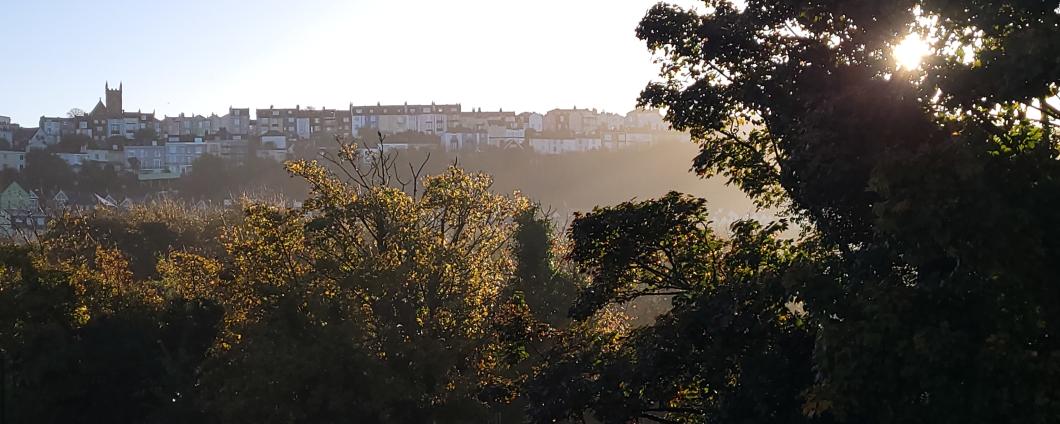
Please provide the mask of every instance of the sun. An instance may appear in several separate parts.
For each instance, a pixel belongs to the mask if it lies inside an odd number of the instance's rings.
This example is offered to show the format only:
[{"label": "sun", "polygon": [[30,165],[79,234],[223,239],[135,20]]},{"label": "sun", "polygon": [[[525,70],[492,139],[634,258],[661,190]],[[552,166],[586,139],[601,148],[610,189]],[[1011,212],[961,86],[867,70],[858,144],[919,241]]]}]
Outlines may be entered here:
[{"label": "sun", "polygon": [[929,43],[918,34],[909,34],[894,48],[893,55],[896,61],[898,69],[914,70],[919,68],[924,57],[930,53]]}]

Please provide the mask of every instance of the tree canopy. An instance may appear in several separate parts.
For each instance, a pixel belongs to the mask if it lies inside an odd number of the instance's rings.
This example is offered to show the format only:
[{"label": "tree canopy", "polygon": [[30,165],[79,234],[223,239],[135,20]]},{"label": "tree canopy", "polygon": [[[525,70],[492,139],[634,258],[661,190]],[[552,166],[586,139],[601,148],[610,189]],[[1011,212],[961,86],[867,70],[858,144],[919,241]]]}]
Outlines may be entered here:
[{"label": "tree canopy", "polygon": [[[853,422],[1047,422],[1058,413],[1057,359],[1060,352],[1053,336],[1060,321],[1051,300],[1057,293],[1050,281],[1056,271],[1057,150],[1049,101],[1055,100],[1058,75],[1055,32],[1060,21],[1055,3],[983,1],[823,2],[706,1],[702,12],[660,3],[649,11],[637,33],[657,55],[662,73],[641,95],[642,105],[665,108],[675,128],[690,131],[702,148],[692,167],[703,175],[721,174],[763,206],[781,206],[806,232],[794,246],[755,236],[746,223],[733,227],[731,255],[756,260],[736,270],[770,270],[774,278],[755,278],[747,294],[707,291],[689,306],[680,276],[710,288],[716,271],[683,271],[684,252],[719,252],[718,242],[687,226],[693,204],[671,198],[596,211],[573,223],[574,258],[594,277],[577,304],[589,307],[675,289],[674,309],[641,334],[663,334],[663,338],[644,338],[588,362],[625,364],[587,373],[595,383],[616,382],[581,405],[573,401],[558,410],[572,417],[589,410],[606,422],[638,417],[663,422],[790,421],[804,419]],[[897,69],[891,51],[912,32],[929,41],[931,53],[917,69]],[[675,351],[675,345],[700,346],[658,363],[637,355]],[[669,366],[690,373],[682,379],[638,379],[638,373],[662,378]],[[728,334],[734,320],[755,313],[754,325]],[[695,327],[737,299],[722,322]],[[751,387],[761,403],[749,407],[738,393]],[[583,399],[584,387],[551,398]],[[687,262],[704,267],[721,253]],[[777,317],[809,324],[786,329]],[[727,349],[731,352],[707,360],[697,355]],[[680,243],[666,239],[666,227],[676,229]],[[784,314],[797,304],[798,320]]]},{"label": "tree canopy", "polygon": [[246,201],[241,211],[184,208],[176,203],[159,203],[123,211],[103,209],[65,214],[30,248],[12,247],[4,258],[0,302],[5,330],[0,330],[15,401],[12,415],[18,420],[77,421],[81,416],[130,422],[459,422],[519,419],[523,416],[522,385],[540,362],[545,337],[561,326],[576,280],[553,268],[551,228],[524,197],[494,194],[490,177],[453,168],[432,177],[416,175],[416,182],[396,178],[394,161],[385,155],[365,162],[348,146],[329,168],[307,161],[288,163],[289,169],[313,188],[304,208],[291,209],[270,203]]}]

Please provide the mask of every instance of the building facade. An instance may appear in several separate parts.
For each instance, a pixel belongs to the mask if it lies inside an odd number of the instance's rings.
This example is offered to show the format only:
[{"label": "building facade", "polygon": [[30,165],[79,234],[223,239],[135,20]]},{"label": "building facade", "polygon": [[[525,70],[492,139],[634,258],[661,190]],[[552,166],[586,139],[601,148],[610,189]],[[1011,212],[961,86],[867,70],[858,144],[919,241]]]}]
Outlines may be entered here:
[{"label": "building facade", "polygon": [[161,122],[155,118],[154,113],[132,112],[126,112],[123,108],[123,88],[121,84],[117,90],[109,89],[109,82],[105,87],[105,104],[101,98],[91,112],[84,116],[73,118],[76,123],[76,132],[91,137],[95,140],[102,141],[112,138],[121,138],[133,141],[141,130],[150,129],[157,133],[161,132]]},{"label": "building facade", "polygon": [[0,169],[11,169],[19,171],[23,170],[25,167],[25,151],[0,150]]},{"label": "building facade", "polygon": [[191,171],[194,161],[205,155],[209,154],[220,156],[220,145],[215,142],[208,142],[201,136],[186,137],[170,136],[165,145],[165,164],[169,172],[181,175],[186,174]]},{"label": "building facade", "polygon": [[356,134],[366,130],[374,130],[387,135],[409,132],[414,132],[428,134],[440,134],[446,132],[451,126],[450,117],[459,115],[461,108],[460,104],[440,105],[435,104],[427,105],[404,105],[351,106],[350,111],[352,118],[352,130]]},{"label": "building facade", "polygon": [[168,169],[166,165],[166,147],[157,143],[151,145],[139,146],[126,146],[124,150],[125,161],[130,168],[135,168],[142,171],[160,171]]},{"label": "building facade", "polygon": [[279,109],[272,107],[268,109],[257,109],[254,133],[262,135],[272,132],[283,133],[303,140],[307,140],[315,136],[336,136],[351,137],[355,134],[354,121],[349,111],[333,109],[304,109],[300,105],[293,109]]}]

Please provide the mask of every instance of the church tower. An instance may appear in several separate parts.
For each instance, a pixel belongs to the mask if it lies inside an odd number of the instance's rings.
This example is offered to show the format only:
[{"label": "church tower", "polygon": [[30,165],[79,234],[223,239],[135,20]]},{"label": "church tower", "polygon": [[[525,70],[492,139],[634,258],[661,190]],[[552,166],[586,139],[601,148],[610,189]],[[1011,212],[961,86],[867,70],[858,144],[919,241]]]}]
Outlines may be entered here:
[{"label": "church tower", "polygon": [[122,96],[122,83],[119,84],[119,88],[116,90],[109,89],[109,82],[106,82],[105,89],[106,108],[109,113],[115,116],[123,113]]}]

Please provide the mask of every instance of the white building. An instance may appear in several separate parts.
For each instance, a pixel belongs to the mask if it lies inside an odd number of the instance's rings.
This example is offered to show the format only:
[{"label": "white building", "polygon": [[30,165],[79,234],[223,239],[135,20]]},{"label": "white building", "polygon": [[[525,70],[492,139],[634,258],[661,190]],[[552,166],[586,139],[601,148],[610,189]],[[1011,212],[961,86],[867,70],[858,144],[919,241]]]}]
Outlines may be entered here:
[{"label": "white building", "polygon": [[127,164],[121,158],[125,157],[121,151],[115,150],[91,149],[84,149],[78,153],[56,153],[56,156],[63,160],[72,167],[79,167],[87,163],[106,164],[111,164],[116,166],[123,167]]},{"label": "white building", "polygon": [[47,139],[43,131],[39,128],[22,128],[16,130],[13,142],[12,143],[12,149],[19,149],[27,151],[32,150],[41,150],[48,147]]},{"label": "white building", "polygon": [[0,153],[0,169],[12,169],[20,171],[25,168],[25,152],[21,151],[3,150]]},{"label": "white building", "polygon": [[587,134],[596,132],[602,129],[602,120],[600,115],[596,110],[582,109],[575,108],[569,109],[555,109],[550,111],[544,116],[543,123],[543,130],[546,132],[557,132],[575,134]]},{"label": "white building", "polygon": [[39,127],[43,133],[46,144],[51,145],[57,144],[61,139],[63,123],[63,118],[57,118],[41,117],[39,123]]},{"label": "white building", "polygon": [[138,164],[139,170],[150,171],[161,171],[167,169],[166,162],[166,146],[154,144],[147,146],[126,146],[124,152],[126,162],[130,167],[134,163]]},{"label": "white building", "polygon": [[530,146],[536,153],[549,155],[592,151],[602,149],[603,147],[603,142],[600,138],[584,136],[553,136],[534,137],[530,139]]},{"label": "white building", "polygon": [[288,140],[286,135],[276,132],[271,132],[261,136],[261,143],[262,149],[267,149],[286,150],[288,147]]},{"label": "white building", "polygon": [[467,129],[451,129],[450,131],[444,132],[440,135],[441,142],[443,149],[447,151],[468,150],[478,149],[479,147],[488,145],[489,136],[487,132]]},{"label": "white building", "polygon": [[374,129],[386,135],[410,132],[416,132],[428,134],[440,134],[446,132],[450,127],[449,117],[460,113],[460,104],[448,105],[405,105],[350,106],[353,132],[356,133],[363,129]]},{"label": "white building", "polygon": [[228,113],[220,119],[219,127],[212,132],[226,131],[228,134],[237,135],[249,135],[251,131],[250,128],[250,108],[234,108],[230,107]]},{"label": "white building", "polygon": [[84,153],[56,153],[56,156],[63,160],[72,167],[79,167],[85,163],[89,162],[88,154]]},{"label": "white building", "polygon": [[603,131],[614,131],[622,129],[626,127],[627,117],[625,116],[614,113],[608,113],[604,112],[599,114],[597,119],[599,124],[598,130]]},{"label": "white building", "polygon": [[641,109],[639,108],[629,112],[626,116],[626,122],[625,127],[628,129],[636,129],[656,131],[663,131],[670,128],[665,122],[664,118],[658,109]]},{"label": "white building", "polygon": [[257,157],[262,158],[268,158],[280,162],[287,160],[289,146],[288,137],[281,133],[275,131],[271,131],[260,137],[260,146],[257,150]]},{"label": "white building", "polygon": [[[161,123],[164,134],[170,136],[203,136],[212,131],[216,123],[210,118],[199,115],[186,116],[184,113],[174,117],[165,116]],[[219,125],[220,117],[213,116],[217,120],[216,124]]]},{"label": "white building", "polygon": [[218,143],[212,142],[206,142],[203,137],[184,138],[171,136],[165,145],[166,157],[166,165],[170,172],[182,175],[191,171],[194,161],[206,154],[220,155],[220,147]]},{"label": "white building", "polygon": [[488,136],[488,140],[487,144],[493,147],[504,148],[514,148],[524,146],[526,141],[526,130],[521,128],[516,129],[504,127],[490,126],[487,131]]},{"label": "white building", "polygon": [[544,132],[544,115],[532,112],[526,112],[518,115],[517,117],[520,127],[526,130],[531,130],[537,132]]}]

